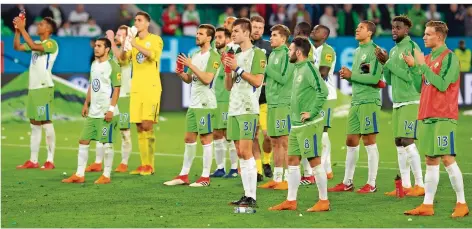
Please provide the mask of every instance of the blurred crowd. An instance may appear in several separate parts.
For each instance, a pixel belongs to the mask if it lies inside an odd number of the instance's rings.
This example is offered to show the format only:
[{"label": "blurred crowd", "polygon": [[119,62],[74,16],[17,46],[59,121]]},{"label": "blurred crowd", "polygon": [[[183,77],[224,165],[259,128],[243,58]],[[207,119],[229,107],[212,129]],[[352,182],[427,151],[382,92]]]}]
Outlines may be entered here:
[{"label": "blurred crowd", "polygon": [[[156,23],[161,26],[162,34],[174,36],[195,36],[199,23],[209,23],[201,20],[201,16],[210,8],[218,12],[214,21],[221,27],[225,18],[229,16],[242,17],[262,16],[267,21],[266,36],[269,32],[269,28],[276,24],[284,24],[293,30],[296,24],[303,21],[308,22],[313,25],[321,24],[331,28],[330,37],[344,36],[352,36],[359,21],[364,20],[371,20],[377,24],[377,36],[388,36],[391,32],[391,21],[394,16],[404,14],[408,15],[414,25],[410,32],[410,36],[422,36],[426,22],[430,20],[444,20],[449,26],[449,36],[472,36],[472,5],[454,4],[431,4],[427,5],[413,4],[346,4],[340,5],[318,4],[288,4],[284,5],[270,4],[238,5],[197,5],[193,4],[181,5],[169,4],[171,5],[158,5],[163,8],[158,15],[151,15]],[[58,28],[57,36],[78,36],[95,37],[104,33],[100,27],[82,4],[78,4],[75,9],[66,16],[59,5],[52,4],[42,10],[40,15],[30,15],[26,9],[27,24],[29,33],[35,35],[38,22],[44,17],[51,17],[56,21]],[[12,34],[13,28],[13,20],[25,6],[20,4],[14,7],[2,16],[2,35]],[[120,5],[120,24],[131,24],[133,18],[126,5]]]}]

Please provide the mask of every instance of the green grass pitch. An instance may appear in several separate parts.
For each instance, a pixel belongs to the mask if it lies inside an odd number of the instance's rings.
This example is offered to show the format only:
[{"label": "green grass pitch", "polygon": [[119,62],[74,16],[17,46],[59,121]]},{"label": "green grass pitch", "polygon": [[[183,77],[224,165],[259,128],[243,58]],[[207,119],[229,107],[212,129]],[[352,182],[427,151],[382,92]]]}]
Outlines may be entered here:
[{"label": "green grass pitch", "polygon": [[[212,179],[210,188],[192,188],[187,186],[167,187],[162,184],[178,174],[181,168],[182,158],[184,148],[183,141],[185,126],[183,113],[162,113],[168,119],[157,126],[156,175],[143,177],[124,174],[112,174],[112,183],[108,185],[94,185],[93,181],[99,177],[99,173],[86,173],[86,184],[62,184],[63,173],[71,174],[76,170],[78,139],[82,126],[81,122],[55,122],[57,145],[55,160],[56,168],[51,171],[29,170],[16,171],[15,166],[22,163],[29,158],[29,123],[3,123],[1,149],[2,168],[1,199],[2,227],[114,227],[190,227],[203,228],[226,227],[406,227],[414,228],[427,227],[459,227],[463,228],[472,226],[472,216],[454,220],[450,218],[456,198],[447,174],[442,165],[440,181],[435,201],[435,217],[411,217],[403,215],[403,211],[408,210],[422,203],[423,198],[409,198],[399,199],[384,196],[384,192],[394,190],[394,178],[398,172],[397,155],[393,141],[389,113],[383,113],[380,118],[380,133],[377,138],[380,155],[380,163],[377,181],[378,193],[363,195],[352,193],[329,193],[332,211],[322,213],[308,213],[304,211],[312,206],[318,198],[316,185],[308,187],[300,187],[298,194],[298,211],[270,212],[266,209],[285,200],[287,191],[257,190],[258,207],[256,214],[232,214],[233,208],[226,204],[230,201],[239,198],[243,193],[240,178],[227,180],[221,179]],[[472,127],[472,116],[460,116],[457,135],[457,161],[463,173],[467,201],[472,199]],[[333,127],[329,132],[332,143],[332,156],[334,175],[334,180],[329,181],[329,187],[339,182],[344,174],[345,147],[345,118],[338,118],[333,121]],[[356,188],[363,186],[367,179],[367,159],[364,147],[361,147],[360,158],[356,168],[355,179]],[[202,162],[201,157],[196,157],[190,175],[191,181],[195,181],[201,174]],[[130,160],[130,168],[134,169],[138,165],[139,157],[138,153],[132,153]],[[115,146],[115,166],[121,162],[120,141]],[[44,133],[39,163],[45,163]],[[138,152],[136,135],[133,135],[133,152]],[[93,161],[95,157],[94,151],[90,151],[89,162]],[[200,146],[196,155],[203,155]],[[95,143],[91,143],[91,149],[95,149]]]}]

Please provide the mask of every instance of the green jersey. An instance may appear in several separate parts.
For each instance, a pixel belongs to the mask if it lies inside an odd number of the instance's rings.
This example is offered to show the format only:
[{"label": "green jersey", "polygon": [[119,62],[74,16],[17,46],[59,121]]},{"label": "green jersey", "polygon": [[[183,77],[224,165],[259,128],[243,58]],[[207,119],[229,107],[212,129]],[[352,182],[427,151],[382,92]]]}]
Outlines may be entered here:
[{"label": "green jersey", "polygon": [[[234,82],[230,92],[230,99],[228,115],[231,116],[235,116],[249,114],[259,114],[259,98],[261,91],[261,87],[256,88],[250,84],[245,80],[241,77],[236,75],[236,73],[233,73]],[[250,72],[252,75],[263,74],[265,73],[266,63],[266,56],[262,50],[254,46],[244,51],[236,53],[235,57],[240,68],[241,68],[246,72]]]},{"label": "green jersey", "polygon": [[41,44],[45,50],[41,52],[39,51],[33,51],[26,43],[24,46],[26,51],[31,51],[31,60],[29,68],[29,89],[37,89],[42,88],[53,87],[54,85],[52,78],[52,69],[57,56],[59,51],[57,42],[52,39],[48,39],[43,41],[35,41],[36,44]]},{"label": "green jersey", "polygon": [[229,91],[226,89],[225,84],[225,73],[224,68],[225,68],[224,64],[220,64],[219,68],[214,78],[215,92],[217,102],[229,102]]},{"label": "green jersey", "polygon": [[[92,64],[90,74],[91,99],[89,112],[88,117],[93,118],[104,118],[110,106],[113,92],[113,87],[117,87],[121,86],[121,77],[120,68],[116,62],[111,59],[106,60],[108,61],[100,62],[96,59]],[[119,114],[118,107],[119,106],[115,106],[114,116]]]},{"label": "green jersey", "polygon": [[125,97],[129,97],[130,96],[131,78],[132,71],[130,61],[131,60],[119,61],[113,53],[114,52],[110,52],[110,58],[111,58],[120,66],[121,72],[121,84],[119,98]]},{"label": "green jersey", "polygon": [[[217,108],[217,103],[215,95],[215,90],[213,86],[214,80],[208,85],[206,85],[198,79],[198,77],[194,74],[189,67],[187,74],[192,77],[191,85],[191,89],[190,108]],[[214,77],[216,77],[221,64],[220,56],[217,52],[211,49],[203,54],[200,49],[191,57],[193,66],[194,65],[201,71],[214,74]]]},{"label": "green jersey", "polygon": [[268,63],[265,76],[266,84],[265,90],[268,105],[289,105],[290,101],[292,86],[292,76],[294,65],[289,62],[289,58],[288,54],[289,50],[285,44],[281,46],[273,49],[269,57]]},{"label": "green jersey", "polygon": [[403,105],[414,104],[419,104],[419,100],[420,96],[416,90],[413,83],[413,77],[422,77],[420,76],[415,76],[410,69],[403,59],[403,53],[410,53],[414,56],[414,49],[420,50],[419,46],[407,36],[400,42],[395,45],[390,51],[389,55],[389,59],[384,66],[383,70],[383,74],[387,84],[392,85],[392,90],[394,109]]},{"label": "green jersey", "polygon": [[[375,102],[376,100],[380,100],[380,89],[375,87],[375,86],[381,78],[382,74],[382,67],[380,63],[377,59],[375,55],[375,48],[378,46],[371,41],[365,44],[361,44],[355,51],[354,55],[354,59],[352,67],[352,75],[349,80],[352,84],[352,104],[354,105],[358,104],[371,103]],[[361,71],[361,67],[363,65],[369,70],[365,71]]]},{"label": "green jersey", "polygon": [[[293,82],[291,98],[291,126],[300,126],[311,121],[322,121],[323,117],[321,117],[320,113],[328,95],[328,90],[319,72],[308,59],[295,64],[295,69],[293,75]],[[310,112],[310,119],[302,123],[301,120],[301,112]]]}]

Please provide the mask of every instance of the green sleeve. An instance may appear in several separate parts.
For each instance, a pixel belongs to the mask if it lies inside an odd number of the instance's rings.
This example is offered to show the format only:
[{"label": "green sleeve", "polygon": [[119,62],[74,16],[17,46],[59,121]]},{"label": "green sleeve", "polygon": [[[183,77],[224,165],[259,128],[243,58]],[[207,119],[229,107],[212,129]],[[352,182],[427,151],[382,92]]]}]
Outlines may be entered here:
[{"label": "green sleeve", "polygon": [[423,81],[422,76],[422,75],[418,66],[415,66],[409,69],[411,70],[413,77],[413,84],[415,88],[418,93],[421,93],[422,81]]},{"label": "green sleeve", "polygon": [[403,68],[395,64],[392,60],[388,60],[384,66],[384,72],[386,68],[387,69],[396,76],[406,82],[411,82],[412,80],[411,74],[408,68],[406,69]]},{"label": "green sleeve", "polygon": [[209,59],[206,67],[205,72],[210,73],[216,74],[217,71],[220,65],[220,61],[221,61],[220,55],[215,52],[211,51]]},{"label": "green sleeve", "polygon": [[58,49],[57,44],[55,40],[50,39],[46,41],[47,42],[42,43],[43,49],[44,47],[44,52],[47,53],[55,53],[57,50]]},{"label": "green sleeve", "polygon": [[31,51],[31,49],[27,43],[22,44],[24,45],[25,49],[25,51]]},{"label": "green sleeve", "polygon": [[312,107],[309,112],[310,112],[310,118],[313,118],[317,116],[322,109],[328,95],[328,90],[326,85],[323,81],[320,74],[315,69],[313,65],[314,64],[308,63],[308,68],[310,69],[311,73],[308,79],[309,84],[315,89],[316,94],[312,104]]},{"label": "green sleeve", "polygon": [[252,75],[263,74],[265,73],[266,65],[266,56],[260,49],[256,49],[254,53],[254,56],[252,62],[251,73]]},{"label": "green sleeve", "polygon": [[[282,60],[281,58],[282,67],[282,71],[281,72],[274,70],[271,66],[267,66],[266,71],[267,78],[268,77],[273,78],[274,80],[280,84],[284,85],[289,79],[288,80],[289,73],[293,71],[293,64],[289,64],[289,59],[287,54],[284,54]],[[266,79],[265,77],[264,80]]]},{"label": "green sleeve", "polygon": [[458,80],[459,76],[459,62],[457,57],[452,53],[450,53],[443,59],[441,69],[439,75],[437,75],[425,64],[419,66],[421,71],[423,72],[426,80],[427,80],[440,91],[443,92],[447,90],[450,84],[451,84]]},{"label": "green sleeve", "polygon": [[333,49],[331,48],[323,48],[321,55],[320,66],[324,66],[329,67],[331,68],[332,64],[334,61],[336,57],[336,55]]},{"label": "green sleeve", "polygon": [[313,52],[314,51],[313,47],[311,47],[307,58],[309,62],[314,63]]},{"label": "green sleeve", "polygon": [[391,73],[389,69],[388,68],[384,68],[383,71],[383,76],[385,80],[388,85],[391,85]]},{"label": "green sleeve", "polygon": [[370,63],[370,70],[369,74],[352,73],[351,80],[351,81],[364,84],[369,84],[374,85],[378,83],[378,82],[381,78],[381,69],[382,67],[376,57],[372,57]]},{"label": "green sleeve", "polygon": [[121,85],[121,73],[120,68],[116,62],[112,60],[109,60],[109,62],[112,68],[112,71],[110,76],[113,87],[120,87]]}]

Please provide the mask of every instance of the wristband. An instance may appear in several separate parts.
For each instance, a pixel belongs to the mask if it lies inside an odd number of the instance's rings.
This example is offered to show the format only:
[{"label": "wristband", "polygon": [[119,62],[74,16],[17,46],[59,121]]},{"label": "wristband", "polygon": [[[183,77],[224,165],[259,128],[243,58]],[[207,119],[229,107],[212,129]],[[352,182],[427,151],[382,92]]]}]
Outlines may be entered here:
[{"label": "wristband", "polygon": [[238,67],[235,69],[235,72],[239,75],[237,76],[241,76],[244,72],[244,70],[242,68]]},{"label": "wristband", "polygon": [[115,106],[110,105],[109,109],[107,109],[109,110],[107,111],[114,112],[115,108]]}]

